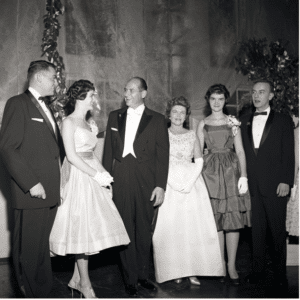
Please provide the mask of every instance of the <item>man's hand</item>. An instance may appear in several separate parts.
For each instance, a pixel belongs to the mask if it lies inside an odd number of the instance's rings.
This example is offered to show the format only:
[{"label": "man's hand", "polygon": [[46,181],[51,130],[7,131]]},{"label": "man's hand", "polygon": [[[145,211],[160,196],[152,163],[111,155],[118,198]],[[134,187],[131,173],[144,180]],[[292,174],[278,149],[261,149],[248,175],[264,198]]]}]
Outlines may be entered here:
[{"label": "man's hand", "polygon": [[162,204],[164,200],[164,189],[160,188],[161,187],[156,187],[153,191],[151,196],[150,201],[153,201],[155,197],[156,198],[155,203],[154,202],[153,206],[158,206]]},{"label": "man's hand", "polygon": [[289,185],[284,183],[280,183],[278,186],[277,191],[277,196],[280,197],[284,197],[288,195],[289,191]]},{"label": "man's hand", "polygon": [[37,184],[29,190],[31,197],[35,197],[39,198],[46,199],[46,194],[44,189],[41,183],[39,183]]}]

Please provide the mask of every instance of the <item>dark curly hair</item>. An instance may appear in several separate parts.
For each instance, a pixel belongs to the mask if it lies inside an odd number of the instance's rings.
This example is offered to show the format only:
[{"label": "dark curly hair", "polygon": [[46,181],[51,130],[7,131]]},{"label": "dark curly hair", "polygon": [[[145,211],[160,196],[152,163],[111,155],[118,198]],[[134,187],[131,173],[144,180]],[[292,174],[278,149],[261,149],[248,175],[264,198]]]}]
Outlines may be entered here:
[{"label": "dark curly hair", "polygon": [[92,90],[95,91],[95,88],[93,83],[87,80],[86,80],[80,79],[82,80],[75,81],[68,90],[67,93],[68,101],[64,108],[66,117],[67,116],[69,115],[75,110],[76,100],[84,100],[86,97],[88,92]]},{"label": "dark curly hair", "polygon": [[165,115],[165,116],[169,123],[168,125],[170,126],[170,122],[169,120],[171,111],[174,106],[178,105],[182,106],[186,108],[186,119],[184,123],[183,122],[183,127],[188,129],[189,127],[189,123],[188,118],[191,113],[190,105],[188,101],[185,97],[181,96],[177,97],[175,97],[168,101],[167,104]]},{"label": "dark curly hair", "polygon": [[224,96],[227,104],[227,100],[230,96],[230,94],[229,92],[225,86],[226,85],[219,84],[215,84],[211,86],[210,86],[205,95],[205,98],[208,103],[209,103],[210,96],[215,93],[218,94],[224,94]]},{"label": "dark curly hair", "polygon": [[211,95],[215,93],[218,94],[224,94],[225,100],[225,104],[223,108],[223,112],[226,114],[228,114],[228,112],[226,108],[226,105],[230,96],[230,94],[225,85],[221,84],[215,84],[211,86],[210,86],[205,95],[206,102],[207,102],[205,107],[204,110],[204,115],[207,116],[211,114],[212,113],[209,101]]}]

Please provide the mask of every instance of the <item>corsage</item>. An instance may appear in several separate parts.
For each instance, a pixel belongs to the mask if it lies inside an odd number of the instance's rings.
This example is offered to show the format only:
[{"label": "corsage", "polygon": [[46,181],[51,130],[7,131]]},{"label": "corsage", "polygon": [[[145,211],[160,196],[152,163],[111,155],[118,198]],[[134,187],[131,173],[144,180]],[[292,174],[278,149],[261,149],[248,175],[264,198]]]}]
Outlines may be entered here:
[{"label": "corsage", "polygon": [[232,128],[233,137],[234,135],[235,137],[237,133],[241,124],[241,122],[237,120],[238,119],[234,116],[230,115],[229,114],[228,119],[227,125],[231,128]]}]

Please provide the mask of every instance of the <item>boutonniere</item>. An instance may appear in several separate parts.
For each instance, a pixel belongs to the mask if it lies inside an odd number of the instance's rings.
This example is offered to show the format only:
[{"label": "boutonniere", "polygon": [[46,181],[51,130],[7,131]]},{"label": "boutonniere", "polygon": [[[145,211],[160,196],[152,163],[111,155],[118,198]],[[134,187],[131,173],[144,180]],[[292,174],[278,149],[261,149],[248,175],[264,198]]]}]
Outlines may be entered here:
[{"label": "boutonniere", "polygon": [[250,126],[252,124],[249,122],[247,122],[247,126]]},{"label": "boutonniere", "polygon": [[236,117],[230,115],[228,116],[228,120],[227,124],[232,130],[233,135],[234,137],[237,133],[241,124],[241,122],[236,119]]}]

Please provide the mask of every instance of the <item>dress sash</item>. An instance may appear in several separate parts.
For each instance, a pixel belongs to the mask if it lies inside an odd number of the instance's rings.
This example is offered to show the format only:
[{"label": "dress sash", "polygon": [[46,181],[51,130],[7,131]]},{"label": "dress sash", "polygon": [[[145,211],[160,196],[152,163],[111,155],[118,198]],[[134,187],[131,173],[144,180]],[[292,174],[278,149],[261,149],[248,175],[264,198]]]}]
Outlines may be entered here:
[{"label": "dress sash", "polygon": [[[61,190],[64,189],[65,186],[69,180],[70,175],[71,165],[67,158],[68,157],[66,157],[63,163],[61,171]],[[93,159],[94,157],[94,152],[90,151],[86,152],[76,152],[77,155],[85,159]]]},{"label": "dress sash", "polygon": [[208,151],[209,155],[211,153],[220,153],[233,152],[233,149],[229,148],[214,148],[212,149],[208,149]]}]

